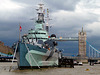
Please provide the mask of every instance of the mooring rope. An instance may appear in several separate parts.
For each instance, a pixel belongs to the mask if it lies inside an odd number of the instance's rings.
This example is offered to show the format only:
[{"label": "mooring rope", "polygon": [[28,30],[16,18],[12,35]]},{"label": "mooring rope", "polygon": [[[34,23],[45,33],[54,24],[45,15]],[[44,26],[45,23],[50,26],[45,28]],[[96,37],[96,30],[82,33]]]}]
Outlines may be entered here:
[{"label": "mooring rope", "polygon": [[18,47],[18,43],[17,41],[16,47],[13,58],[12,63],[12,65],[16,54],[16,52]]},{"label": "mooring rope", "polygon": [[18,46],[18,42],[17,42],[14,54],[13,58],[9,71],[10,72],[12,68],[12,64],[13,64],[16,53]]}]

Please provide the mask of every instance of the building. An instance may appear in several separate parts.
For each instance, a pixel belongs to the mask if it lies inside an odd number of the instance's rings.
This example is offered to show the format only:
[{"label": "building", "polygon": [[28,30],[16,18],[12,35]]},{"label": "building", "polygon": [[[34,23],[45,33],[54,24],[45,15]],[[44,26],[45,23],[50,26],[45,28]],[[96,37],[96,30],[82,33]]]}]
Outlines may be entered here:
[{"label": "building", "polygon": [[13,54],[13,49],[8,46],[5,46],[3,42],[1,40],[0,43],[0,52],[7,54]]},{"label": "building", "polygon": [[86,57],[86,33],[83,29],[83,28],[82,26],[82,31],[80,33],[80,30],[78,34],[79,40],[79,56],[84,57]]}]

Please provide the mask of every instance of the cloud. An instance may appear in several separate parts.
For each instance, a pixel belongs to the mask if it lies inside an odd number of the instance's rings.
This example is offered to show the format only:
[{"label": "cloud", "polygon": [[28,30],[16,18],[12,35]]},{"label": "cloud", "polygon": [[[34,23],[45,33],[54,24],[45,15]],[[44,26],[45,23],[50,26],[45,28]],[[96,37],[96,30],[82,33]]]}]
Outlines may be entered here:
[{"label": "cloud", "polygon": [[100,20],[99,22],[95,22],[91,24],[87,24],[87,26],[85,26],[85,28],[87,31],[88,36],[90,37],[95,36],[96,37],[100,37],[99,33],[100,34],[99,32],[100,28]]},{"label": "cloud", "polygon": [[[25,22],[23,21],[25,21],[25,17],[23,17],[24,15],[23,16],[22,12],[25,8],[24,7],[20,5],[20,3],[13,2],[12,0],[0,0],[0,33],[1,37],[0,35],[0,40],[8,40],[9,41],[11,39],[18,39],[18,34],[15,33],[18,33],[18,25],[19,27],[18,23],[21,21]],[[22,5],[24,5],[23,3]],[[15,36],[17,37],[14,37]]]},{"label": "cloud", "polygon": [[60,1],[56,0],[51,1],[53,0],[46,1],[48,0],[44,0],[44,1],[49,7],[54,8],[52,10],[56,11],[57,10],[61,10],[74,11],[76,6],[79,1],[80,3],[80,0],[58,0]]},{"label": "cloud", "polygon": [[15,20],[11,17],[17,17],[20,10],[24,8],[23,7],[14,2],[11,1],[13,0],[3,0],[1,1],[0,2],[0,21],[8,21],[9,22],[11,20]]},{"label": "cloud", "polygon": [[[55,33],[59,36],[74,37],[74,36],[77,37],[78,35],[78,31],[81,30],[82,26],[84,27],[84,30],[86,30],[89,38],[93,36],[97,36],[100,37],[99,33],[98,33],[100,29],[99,30],[100,18],[100,1],[98,0],[58,0],[44,0],[44,4],[45,3],[48,8],[49,6],[50,15],[49,15],[52,20],[48,23],[53,26],[52,27],[50,30],[50,33]],[[11,39],[13,38],[18,39],[18,26],[20,21],[22,28],[22,32],[21,34],[27,33],[28,30],[32,28],[34,28],[34,22],[29,19],[36,17],[37,16],[36,13],[35,9],[36,9],[38,3],[40,3],[40,0],[1,0],[0,3],[0,35],[2,35],[0,38],[6,39],[7,36],[10,40]],[[8,35],[3,35],[5,34],[7,34]]]},{"label": "cloud", "polygon": [[[82,25],[83,27],[89,25],[87,24],[91,24],[97,21],[98,21],[98,16],[93,14],[78,12],[76,11],[74,12],[61,10],[53,13],[52,12],[53,24],[54,26],[56,31],[54,32],[58,32],[55,34],[59,34],[61,31],[62,33],[61,34],[65,34],[65,33],[69,36],[73,36],[71,37],[76,36],[78,35],[75,35],[79,33],[78,32],[80,29],[81,31]],[[90,30],[91,29],[86,28],[85,31],[86,29]]]},{"label": "cloud", "polygon": [[[84,14],[88,14],[86,20],[88,18],[88,22],[91,21],[93,21],[89,23],[84,24],[86,25],[84,26],[86,31],[87,31],[88,37],[96,36],[97,38],[97,36],[100,37],[100,35],[97,35],[100,33],[98,33],[100,29],[100,25],[99,27],[100,21],[100,12],[99,14],[100,10],[100,3],[99,5],[100,1],[100,0],[89,0],[91,1],[87,0],[81,0],[81,2],[76,6],[76,8],[77,6],[76,11]],[[91,17],[89,19],[88,15],[89,16]],[[94,17],[93,18],[93,16],[94,16]],[[91,20],[91,19],[92,19],[93,20]]]},{"label": "cloud", "polygon": [[[4,34],[2,33],[6,34],[4,33],[9,34],[11,33],[9,32],[13,33],[11,32],[15,32],[13,31],[17,29],[18,31],[17,27],[18,29],[19,23],[19,21],[22,25],[25,24],[29,24],[30,25],[29,21],[30,23],[30,20],[31,16],[27,6],[26,4],[22,3],[15,2],[11,0],[2,0],[4,1],[0,1],[0,34]],[[12,37],[13,35],[13,34],[8,37],[10,38],[14,38]],[[8,35],[6,35],[1,36],[4,37]],[[25,26],[24,28],[26,29]]]},{"label": "cloud", "polygon": [[[70,11],[74,11],[76,6],[79,1],[80,3],[80,0],[58,0],[60,1],[56,0],[51,1],[53,0],[42,0],[42,2],[46,5],[44,6],[51,8],[49,9],[54,8],[52,9],[53,11],[60,10],[65,10]],[[35,4],[41,3],[41,0],[33,0],[35,1],[31,0],[12,0],[16,2],[24,3],[32,7],[35,7],[37,5]]]},{"label": "cloud", "polygon": [[12,11],[13,10],[23,8],[10,0],[0,0],[0,11]]}]

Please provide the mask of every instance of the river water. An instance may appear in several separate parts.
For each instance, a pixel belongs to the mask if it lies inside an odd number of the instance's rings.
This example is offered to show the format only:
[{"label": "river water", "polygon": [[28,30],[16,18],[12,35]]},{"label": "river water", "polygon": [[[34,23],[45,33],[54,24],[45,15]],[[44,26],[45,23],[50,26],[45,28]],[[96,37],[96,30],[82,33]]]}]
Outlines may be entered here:
[{"label": "river water", "polygon": [[[89,64],[85,64],[82,66],[75,66],[75,68],[59,68],[55,67],[49,68],[33,69],[18,70],[17,68],[17,64],[16,63],[12,64],[10,63],[12,62],[0,62],[0,75],[100,75],[100,64],[97,64],[93,66],[87,65]],[[10,72],[9,71],[11,64],[13,66]]]}]

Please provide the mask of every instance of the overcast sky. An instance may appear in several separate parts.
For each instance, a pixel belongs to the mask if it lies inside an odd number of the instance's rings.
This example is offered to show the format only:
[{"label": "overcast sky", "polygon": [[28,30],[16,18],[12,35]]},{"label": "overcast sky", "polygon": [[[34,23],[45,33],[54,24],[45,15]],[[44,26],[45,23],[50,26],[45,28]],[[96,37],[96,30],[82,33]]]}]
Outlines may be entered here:
[{"label": "overcast sky", "polygon": [[[55,33],[57,36],[72,37],[78,37],[78,32],[81,31],[82,27],[84,27],[84,29],[87,33],[87,41],[89,41],[92,45],[96,46],[94,47],[100,46],[100,32],[99,34],[100,28],[100,0],[42,0],[44,2],[45,6],[45,7],[49,8],[50,16],[50,17],[52,20],[48,23],[52,26],[50,30],[51,33]],[[10,45],[12,45],[14,41],[17,41],[19,36],[18,31],[19,31],[18,27],[20,22],[22,27],[22,31],[21,34],[27,33],[28,30],[34,27],[34,21],[29,20],[37,16],[36,14],[35,7],[36,9],[38,2],[39,4],[41,0],[4,0],[0,0],[0,40],[5,42],[5,44]],[[100,49],[99,47],[98,49]]]}]

